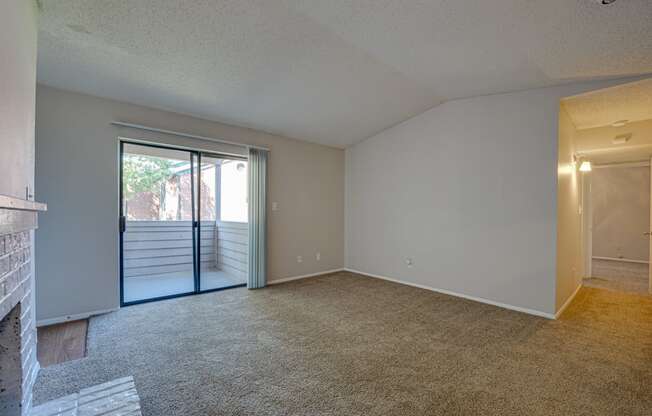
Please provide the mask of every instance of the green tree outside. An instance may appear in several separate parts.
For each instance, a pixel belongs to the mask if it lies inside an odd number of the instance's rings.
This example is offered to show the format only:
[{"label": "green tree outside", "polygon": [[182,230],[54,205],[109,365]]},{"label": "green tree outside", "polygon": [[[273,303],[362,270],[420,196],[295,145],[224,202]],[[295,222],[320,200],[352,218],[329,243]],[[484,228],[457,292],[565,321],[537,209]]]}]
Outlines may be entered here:
[{"label": "green tree outside", "polygon": [[160,184],[171,177],[173,173],[172,169],[174,165],[173,161],[166,159],[129,154],[125,154],[123,158],[123,190],[126,198],[129,199],[135,195],[142,192],[150,192],[155,193],[160,190]]}]

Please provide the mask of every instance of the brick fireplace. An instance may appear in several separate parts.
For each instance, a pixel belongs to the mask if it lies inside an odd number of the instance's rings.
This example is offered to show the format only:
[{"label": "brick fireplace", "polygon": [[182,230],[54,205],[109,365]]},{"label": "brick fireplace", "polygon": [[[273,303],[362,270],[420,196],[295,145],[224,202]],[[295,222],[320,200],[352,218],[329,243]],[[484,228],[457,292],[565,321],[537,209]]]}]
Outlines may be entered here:
[{"label": "brick fireplace", "polygon": [[77,416],[122,415],[141,416],[139,397],[132,377],[125,377],[83,389],[76,393],[33,407],[32,402],[32,390],[39,368],[36,351],[37,347],[34,296],[33,237],[34,231],[37,227],[37,213],[46,210],[46,205],[0,195],[0,416]]},{"label": "brick fireplace", "polygon": [[32,389],[39,367],[36,357],[36,337],[34,299],[34,272],[32,258],[33,230],[37,228],[37,212],[45,210],[45,205],[28,201],[21,200],[0,195],[0,414],[4,416],[23,416],[29,413],[32,403]]}]

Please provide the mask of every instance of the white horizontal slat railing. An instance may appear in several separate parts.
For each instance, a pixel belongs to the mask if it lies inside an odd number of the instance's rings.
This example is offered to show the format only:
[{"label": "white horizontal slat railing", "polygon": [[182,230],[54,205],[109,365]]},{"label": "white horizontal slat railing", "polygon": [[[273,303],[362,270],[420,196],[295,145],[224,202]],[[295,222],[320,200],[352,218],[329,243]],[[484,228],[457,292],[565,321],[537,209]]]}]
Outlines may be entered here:
[{"label": "white horizontal slat railing", "polygon": [[[193,265],[192,221],[127,221],[123,242],[124,258],[124,277],[144,277],[182,271],[192,271]],[[215,221],[201,221],[201,269],[215,268]]]},{"label": "white horizontal slat railing", "polygon": [[248,223],[218,221],[216,224],[217,239],[217,245],[216,250],[218,267],[222,270],[246,281],[248,258]]},{"label": "white horizontal slat railing", "polygon": [[[185,271],[192,272],[193,262],[192,221],[127,221],[123,242],[124,278],[135,277],[144,278],[158,275]],[[221,270],[244,281],[247,273],[248,251],[248,223],[201,221],[201,264],[201,270]]]}]

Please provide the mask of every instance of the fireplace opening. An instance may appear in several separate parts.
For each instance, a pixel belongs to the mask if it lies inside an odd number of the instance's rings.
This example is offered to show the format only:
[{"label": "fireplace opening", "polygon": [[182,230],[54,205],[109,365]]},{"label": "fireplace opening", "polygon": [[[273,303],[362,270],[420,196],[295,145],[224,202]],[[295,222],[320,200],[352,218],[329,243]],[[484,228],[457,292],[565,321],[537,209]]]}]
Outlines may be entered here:
[{"label": "fireplace opening", "polygon": [[19,302],[0,322],[0,414],[8,416],[20,416],[21,412],[23,377],[21,353],[21,335],[22,331],[21,324],[21,305]]}]

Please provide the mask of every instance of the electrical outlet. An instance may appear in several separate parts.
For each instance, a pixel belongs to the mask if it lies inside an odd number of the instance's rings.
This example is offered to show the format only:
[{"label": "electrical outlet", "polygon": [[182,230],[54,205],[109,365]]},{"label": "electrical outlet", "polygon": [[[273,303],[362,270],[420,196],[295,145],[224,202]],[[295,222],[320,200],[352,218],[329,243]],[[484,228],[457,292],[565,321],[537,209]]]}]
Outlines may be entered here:
[{"label": "electrical outlet", "polygon": [[405,262],[408,268],[412,268],[413,266],[413,259],[410,257],[409,257],[405,259]]},{"label": "electrical outlet", "polygon": [[321,256],[319,251],[318,253],[317,251],[316,256],[316,260],[319,261],[320,261]]},{"label": "electrical outlet", "polygon": [[297,256],[297,263],[302,263],[303,261],[303,260],[302,256]]}]

